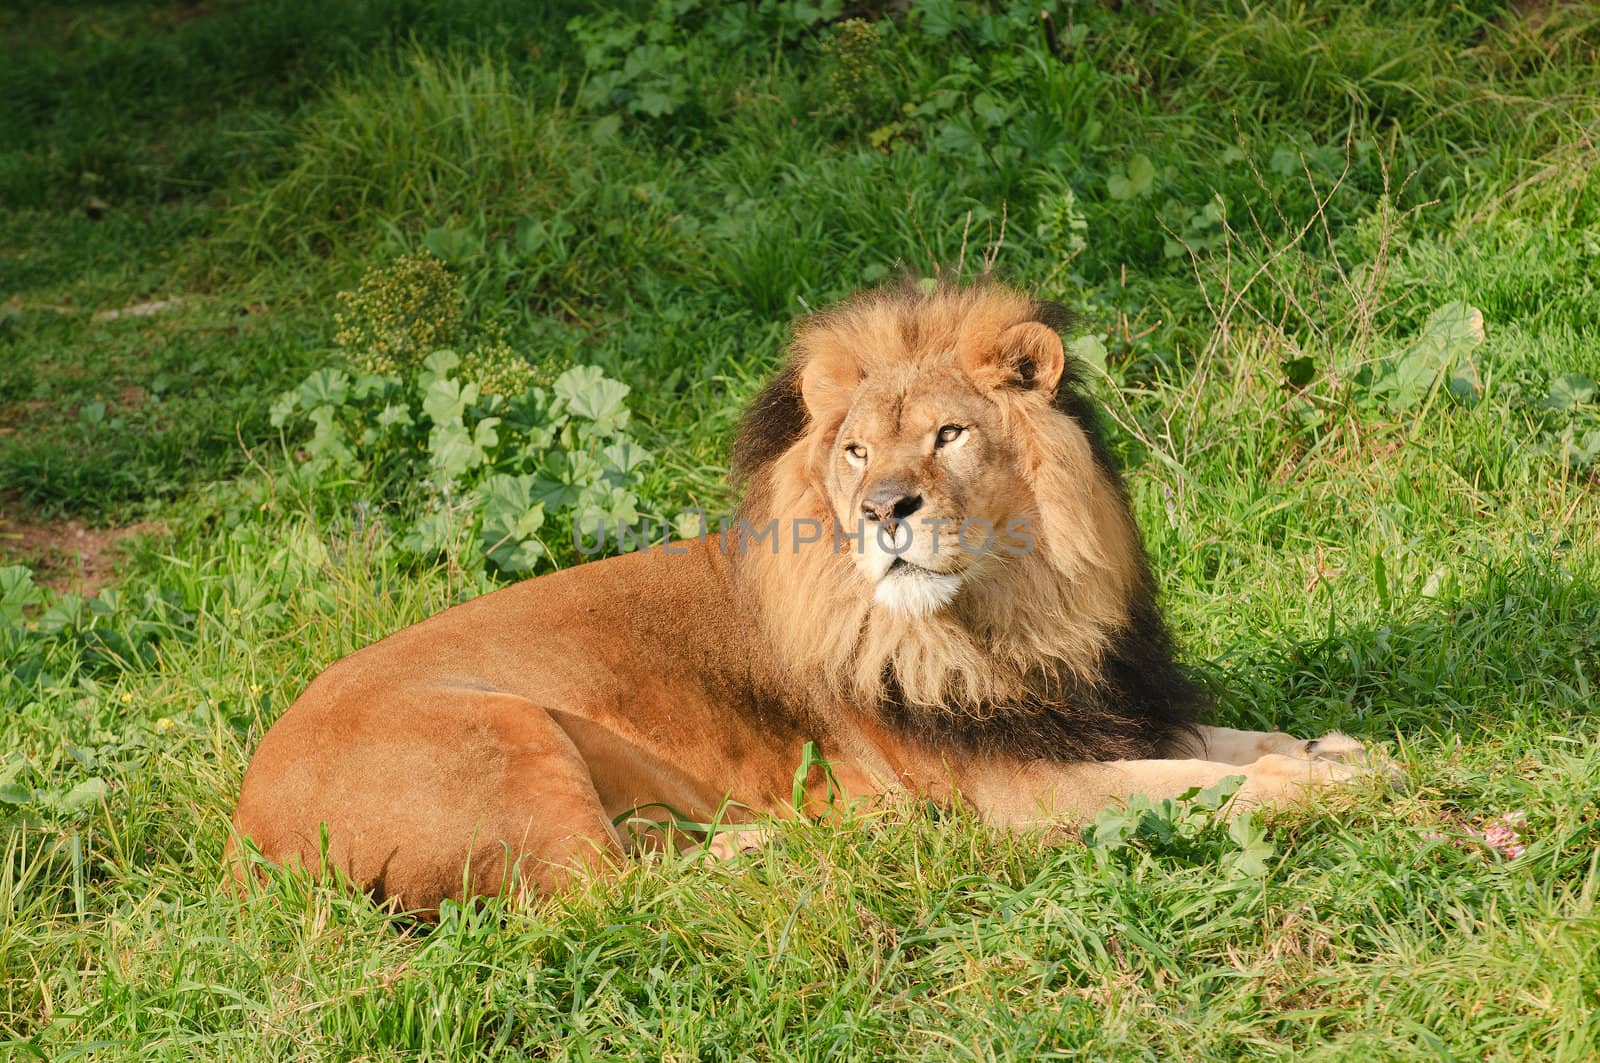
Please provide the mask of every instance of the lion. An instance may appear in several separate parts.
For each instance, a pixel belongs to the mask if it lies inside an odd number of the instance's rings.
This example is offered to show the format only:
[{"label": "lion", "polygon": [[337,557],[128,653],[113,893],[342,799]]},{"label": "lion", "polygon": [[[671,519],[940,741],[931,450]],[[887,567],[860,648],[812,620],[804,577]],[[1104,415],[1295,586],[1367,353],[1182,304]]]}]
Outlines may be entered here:
[{"label": "lion", "polygon": [[969,807],[982,821],[1008,830],[1073,824],[1137,793],[1163,799],[1242,775],[1233,807],[1301,801],[1313,789],[1368,773],[1361,744],[1334,732],[1312,740],[1204,725],[1206,702],[1176,662],[1127,495],[1063,345],[1053,307],[986,280],[977,284],[875,289],[798,323],[786,364],[745,413],[732,449],[733,480],[743,495],[733,527],[539,576],[461,604],[341,659],[321,673],[264,735],[243,779],[227,859],[242,879],[245,842],[271,863],[336,874],[396,909],[428,913],[448,898],[554,895],[582,878],[619,871],[642,837],[617,827],[630,816],[728,822],[826,813],[832,803],[910,798]]}]

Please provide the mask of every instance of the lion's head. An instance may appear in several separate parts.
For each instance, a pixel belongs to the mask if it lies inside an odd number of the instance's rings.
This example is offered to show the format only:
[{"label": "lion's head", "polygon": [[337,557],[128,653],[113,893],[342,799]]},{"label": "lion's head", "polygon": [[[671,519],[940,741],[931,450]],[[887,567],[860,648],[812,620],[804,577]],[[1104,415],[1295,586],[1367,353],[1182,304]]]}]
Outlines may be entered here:
[{"label": "lion's head", "polygon": [[1145,658],[1154,653],[1177,688],[1189,691],[1171,666],[1138,539],[1117,474],[1098,440],[1089,407],[1078,394],[1051,308],[993,283],[963,288],[900,288],[871,292],[800,323],[787,367],[747,412],[734,453],[735,480],[747,484],[742,526],[768,532],[766,541],[741,543],[738,564],[782,660],[797,676],[820,681],[852,702],[863,698],[976,718],[1105,687],[1109,666],[1133,633]]}]

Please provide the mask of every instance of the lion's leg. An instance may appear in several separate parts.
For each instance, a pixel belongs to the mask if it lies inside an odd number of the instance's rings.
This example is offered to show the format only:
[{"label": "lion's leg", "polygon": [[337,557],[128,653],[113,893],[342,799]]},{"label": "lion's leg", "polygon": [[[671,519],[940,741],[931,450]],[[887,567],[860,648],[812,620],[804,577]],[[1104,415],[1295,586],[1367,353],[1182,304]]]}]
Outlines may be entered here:
[{"label": "lion's leg", "polygon": [[1196,735],[1183,741],[1181,750],[1200,759],[1232,765],[1247,765],[1271,753],[1306,760],[1331,760],[1358,764],[1366,756],[1363,744],[1338,732],[1330,732],[1319,738],[1307,740],[1279,732],[1258,732],[1202,725],[1196,728]]},{"label": "lion's leg", "polygon": [[1137,760],[1067,764],[998,764],[968,773],[959,783],[962,795],[986,821],[1001,827],[1016,828],[1091,820],[1099,811],[1139,793],[1155,800],[1177,797],[1191,789],[1210,787],[1234,775],[1245,779],[1230,808],[1238,810],[1264,804],[1285,805],[1303,801],[1315,789],[1367,775],[1365,768],[1329,760],[1311,760],[1271,752],[1243,765],[1196,759]]},{"label": "lion's leg", "polygon": [[559,893],[580,878],[613,872],[622,867],[625,847],[598,794],[590,768],[566,732],[545,711],[506,694],[515,704],[510,713],[516,722],[511,759],[493,805],[497,818],[486,821],[499,829],[488,831],[473,857],[473,893],[492,895],[514,886],[520,895]]},{"label": "lion's leg", "polygon": [[773,828],[749,824],[738,824],[720,829],[703,848],[714,859],[721,861],[731,859],[738,856],[757,852],[769,845],[774,835]]},{"label": "lion's leg", "polygon": [[571,740],[542,707],[513,695],[491,691],[430,688],[387,695],[383,704],[334,711],[305,725],[274,728],[247,774],[234,824],[240,835],[253,839],[269,860],[319,870],[325,861],[355,885],[406,910],[434,910],[442,899],[503,893],[544,894],[562,890],[577,876],[606,871],[619,863],[622,845],[598,797],[589,769]]}]

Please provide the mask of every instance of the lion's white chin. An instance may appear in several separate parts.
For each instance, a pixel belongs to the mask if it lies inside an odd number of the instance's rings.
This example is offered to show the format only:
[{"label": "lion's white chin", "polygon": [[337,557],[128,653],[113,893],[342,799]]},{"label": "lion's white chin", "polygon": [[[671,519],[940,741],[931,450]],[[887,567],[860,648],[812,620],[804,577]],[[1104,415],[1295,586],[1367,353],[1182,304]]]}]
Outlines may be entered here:
[{"label": "lion's white chin", "polygon": [[948,604],[954,599],[961,585],[960,577],[953,574],[936,572],[908,565],[889,570],[875,586],[874,599],[877,603],[893,611],[916,617],[929,615]]}]

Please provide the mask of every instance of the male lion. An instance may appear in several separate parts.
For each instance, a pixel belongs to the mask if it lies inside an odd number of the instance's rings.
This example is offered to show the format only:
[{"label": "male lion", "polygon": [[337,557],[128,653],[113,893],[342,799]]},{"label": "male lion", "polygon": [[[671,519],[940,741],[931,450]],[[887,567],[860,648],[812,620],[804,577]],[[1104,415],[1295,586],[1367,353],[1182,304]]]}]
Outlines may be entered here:
[{"label": "male lion", "polygon": [[559,890],[575,874],[613,868],[630,846],[613,824],[631,810],[671,810],[695,820],[793,814],[792,784],[806,742],[826,761],[807,777],[809,809],[821,812],[828,800],[906,793],[945,804],[958,795],[988,823],[1009,827],[1078,820],[1127,795],[1171,796],[1242,774],[1239,804],[1281,801],[1360,772],[1361,745],[1336,734],[1313,740],[1198,725],[1202,700],[1174,663],[1129,505],[1043,305],[995,284],[870,292],[799,324],[787,366],[746,413],[733,453],[735,479],[746,491],[735,530],[560,571],[486,595],[384,639],[328,667],[266,734],[245,776],[233,825],[271,861],[337,871],[405,910],[432,910],[446,897]]}]

